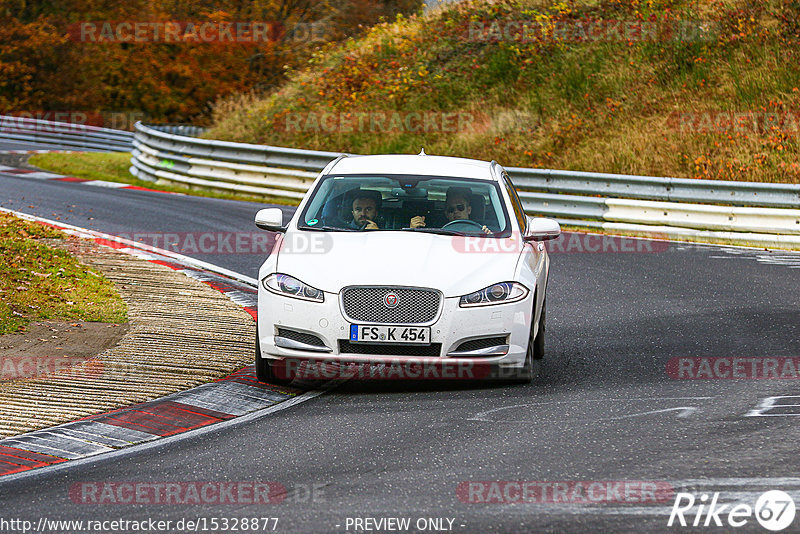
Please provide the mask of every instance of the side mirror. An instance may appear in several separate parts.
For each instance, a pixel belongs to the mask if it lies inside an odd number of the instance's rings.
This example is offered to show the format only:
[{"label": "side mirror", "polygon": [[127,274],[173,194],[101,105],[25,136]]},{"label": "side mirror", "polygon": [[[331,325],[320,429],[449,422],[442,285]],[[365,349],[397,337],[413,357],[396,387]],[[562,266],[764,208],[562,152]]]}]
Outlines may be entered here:
[{"label": "side mirror", "polygon": [[268,208],[259,210],[255,216],[255,223],[258,228],[265,230],[276,232],[285,232],[286,229],[283,225],[283,212],[278,208]]},{"label": "side mirror", "polygon": [[559,223],[553,219],[545,218],[529,218],[529,226],[527,234],[523,237],[525,241],[543,241],[557,238],[561,232]]}]

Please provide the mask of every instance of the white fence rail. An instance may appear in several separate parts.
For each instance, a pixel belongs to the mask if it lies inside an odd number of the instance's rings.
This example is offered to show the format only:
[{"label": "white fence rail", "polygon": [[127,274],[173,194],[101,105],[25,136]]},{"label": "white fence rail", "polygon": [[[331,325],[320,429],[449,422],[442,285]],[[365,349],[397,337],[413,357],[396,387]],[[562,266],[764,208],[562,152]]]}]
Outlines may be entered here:
[{"label": "white fence rail", "polygon": [[[747,242],[764,246],[800,247],[800,184],[779,184],[669,178],[541,169],[508,168],[527,213],[552,217],[566,224],[628,232],[727,242]],[[134,133],[46,121],[0,116],[0,139],[54,143],[67,146],[100,150],[132,151],[130,173],[146,181],[166,181],[186,185],[300,201],[322,167],[340,155],[336,153],[201,139],[196,137],[203,129],[192,126],[148,126],[137,122]]]},{"label": "white fence rail", "polygon": [[[566,224],[646,234],[728,242],[747,242],[765,246],[800,247],[800,185],[700,180],[522,168],[508,168],[528,213],[552,217]],[[173,133],[138,123],[136,127],[131,172],[145,180],[165,180],[191,185],[277,197],[295,201],[301,199],[318,172],[339,155],[335,153],[201,139]]]},{"label": "white fence rail", "polygon": [[23,117],[0,115],[0,139],[20,143],[33,143],[56,144],[71,150],[87,150],[129,152],[132,147],[133,133],[124,131],[97,127],[74,123],[57,122]]}]

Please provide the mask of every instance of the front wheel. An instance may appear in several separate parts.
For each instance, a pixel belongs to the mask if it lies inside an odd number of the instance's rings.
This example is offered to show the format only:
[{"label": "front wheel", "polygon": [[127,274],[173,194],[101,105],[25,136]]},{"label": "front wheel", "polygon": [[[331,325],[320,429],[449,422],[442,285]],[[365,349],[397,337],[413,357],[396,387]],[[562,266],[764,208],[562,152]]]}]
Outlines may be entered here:
[{"label": "front wheel", "polygon": [[276,375],[273,360],[261,357],[260,340],[257,332],[256,331],[255,348],[255,373],[258,381],[264,383],[269,383],[277,385],[287,385],[292,382],[292,378],[288,377],[280,377]]}]

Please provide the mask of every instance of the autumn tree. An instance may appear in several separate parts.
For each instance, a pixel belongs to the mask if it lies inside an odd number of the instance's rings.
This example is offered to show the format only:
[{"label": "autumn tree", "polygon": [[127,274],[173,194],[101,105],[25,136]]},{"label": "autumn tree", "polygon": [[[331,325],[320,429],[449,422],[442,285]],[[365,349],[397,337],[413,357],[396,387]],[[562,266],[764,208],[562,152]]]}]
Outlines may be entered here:
[{"label": "autumn tree", "polygon": [[[302,63],[314,48],[324,41],[339,40],[355,34],[383,17],[392,18],[399,12],[408,12],[418,9],[421,0],[261,0],[249,1],[169,0],[114,2],[106,0],[0,0],[0,13],[5,18],[0,30],[0,113],[34,110],[66,110],[140,112],[155,120],[175,122],[202,122],[214,100],[235,93],[269,91],[283,82],[286,70]],[[95,38],[102,33],[80,33],[81,23],[108,24],[111,37],[119,23],[149,22],[186,22],[262,22],[271,24],[270,38],[249,42],[195,41],[188,39],[172,42],[155,39],[129,41]]]}]

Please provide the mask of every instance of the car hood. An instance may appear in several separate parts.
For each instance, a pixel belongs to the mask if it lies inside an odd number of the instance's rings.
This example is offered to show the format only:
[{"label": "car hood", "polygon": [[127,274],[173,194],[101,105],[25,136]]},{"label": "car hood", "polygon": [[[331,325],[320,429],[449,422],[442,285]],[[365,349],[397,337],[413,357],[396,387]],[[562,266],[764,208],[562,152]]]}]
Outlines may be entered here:
[{"label": "car hood", "polygon": [[332,232],[290,231],[285,236],[277,260],[277,271],[297,278],[303,282],[326,292],[337,293],[344,287],[352,285],[392,285],[437,288],[447,297],[455,297],[475,291],[497,282],[513,280],[521,246],[518,238],[501,239],[452,236],[398,231]]}]

